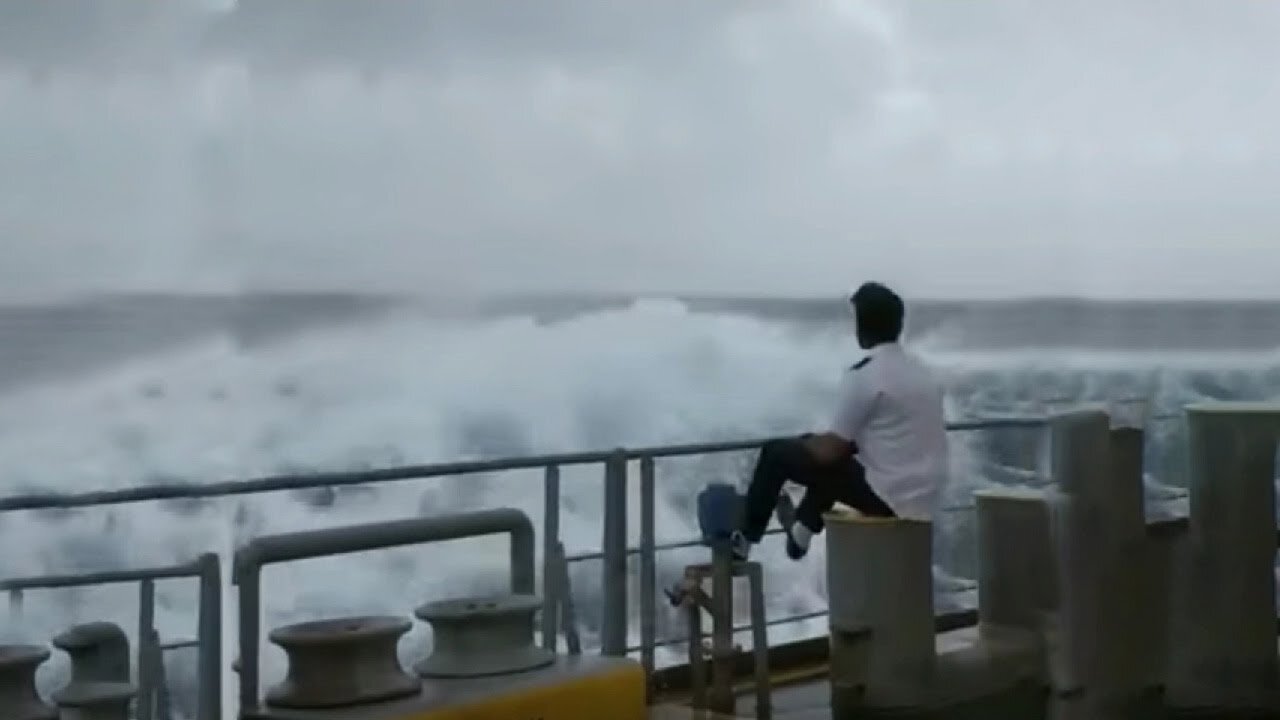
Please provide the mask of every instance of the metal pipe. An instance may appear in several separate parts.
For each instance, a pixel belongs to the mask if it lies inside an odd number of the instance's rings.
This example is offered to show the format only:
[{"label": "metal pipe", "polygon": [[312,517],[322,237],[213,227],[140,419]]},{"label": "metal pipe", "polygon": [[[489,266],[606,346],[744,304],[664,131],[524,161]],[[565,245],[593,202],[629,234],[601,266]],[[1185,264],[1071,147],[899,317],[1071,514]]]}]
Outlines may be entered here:
[{"label": "metal pipe", "polygon": [[[222,644],[221,562],[216,554],[206,553],[196,561],[199,567],[200,599],[198,614],[198,701],[197,720],[222,720],[222,690],[221,686]],[[157,652],[158,662],[161,655]]]},{"label": "metal pipe", "polygon": [[[202,483],[175,483],[73,494],[37,493],[0,498],[0,511],[62,509],[172,499],[206,498],[329,487],[336,487],[513,470],[542,468],[548,465],[579,465],[605,462],[620,453],[628,459],[686,456],[757,449],[771,438],[758,438],[731,442],[672,445],[616,451],[598,451],[405,466],[368,470],[276,475],[246,480],[233,480]],[[1046,423],[1042,417],[1014,417],[954,422],[948,425],[949,430],[955,432],[1003,428],[1038,427]]]},{"label": "metal pipe", "polygon": [[261,604],[261,568],[268,564],[500,533],[511,534],[511,583],[513,592],[519,594],[535,594],[535,548],[534,529],[527,515],[517,509],[496,509],[476,512],[281,534],[256,538],[235,554],[233,577],[239,588],[240,699],[243,710],[257,706],[259,694],[259,648]]},{"label": "metal pipe", "polygon": [[734,664],[737,658],[733,643],[733,572],[731,550],[726,541],[717,540],[712,547],[711,599],[712,619],[712,640],[711,679],[708,700],[709,710],[729,716],[735,715],[736,697],[733,691]]},{"label": "metal pipe", "polygon": [[248,480],[222,481],[198,484],[184,483],[150,485],[142,487],[74,494],[30,494],[0,499],[0,511],[85,507],[156,500],[216,497],[329,487],[335,487],[511,470],[542,468],[548,464],[568,465],[597,463],[608,459],[612,453],[591,452],[410,466],[368,470],[271,476]]},{"label": "metal pipe", "polygon": [[[261,615],[260,598],[261,591],[260,572],[244,572],[244,577],[238,577],[236,582],[239,599],[238,622],[239,668],[240,708],[242,714],[258,705],[259,693],[259,646]],[[233,575],[240,575],[235,568],[239,567],[238,561],[233,568]]]},{"label": "metal pipe", "polygon": [[560,592],[560,621],[565,633],[566,649],[570,656],[578,656],[582,653],[581,643],[577,628],[577,623],[571,584],[568,572],[568,564],[565,560],[563,544],[558,542],[555,549],[555,571],[557,579],[556,585]]},{"label": "metal pipe", "polygon": [[607,656],[624,656],[627,643],[627,515],[626,504],[627,462],[625,453],[619,449],[606,464],[604,475],[604,494],[602,586],[603,604],[601,638],[601,653]]},{"label": "metal pipe", "polygon": [[154,630],[155,600],[155,588],[153,580],[148,579],[141,581],[139,588],[139,620],[137,640],[138,682],[136,701],[136,712],[138,720],[151,720],[154,716],[154,694],[155,681],[153,664],[156,658],[151,646],[152,634]]},{"label": "metal pipe", "polygon": [[[803,613],[769,620],[764,623],[764,627],[772,627],[825,617],[829,614],[827,610],[822,610]],[[689,636],[660,639],[654,641],[654,648],[685,644],[689,642]],[[754,630],[755,626],[750,623],[733,626],[734,635]],[[641,650],[641,645],[634,645],[627,648],[628,653]],[[976,611],[967,611],[976,618]],[[947,615],[940,615],[939,618],[950,617]]]},{"label": "metal pipe", "polygon": [[38,576],[0,580],[0,591],[8,591],[30,589],[49,589],[132,582],[190,577],[199,574],[198,562],[172,566],[132,570],[124,570],[65,575]]},{"label": "metal pipe", "polygon": [[543,605],[541,614],[542,647],[556,652],[558,642],[559,606],[562,589],[558,582],[558,573],[555,565],[557,548],[560,536],[560,470],[558,465],[550,465],[545,468],[544,479],[543,565],[542,577],[543,589]]},{"label": "metal pipe", "polygon": [[[704,541],[700,538],[654,545],[655,551],[661,551],[704,546]],[[591,552],[579,553],[566,556],[565,560],[570,563],[598,560],[604,559],[604,552],[595,551]],[[628,547],[627,552],[628,556],[641,555],[641,547]],[[764,536],[782,535],[784,531],[778,527],[765,532]]]},{"label": "metal pipe", "polygon": [[[646,456],[640,459],[640,609],[641,660],[648,679],[655,667],[656,615],[657,611],[656,596],[656,553],[655,546],[656,464],[654,458]],[[653,687],[646,681],[647,688],[650,693]]]}]

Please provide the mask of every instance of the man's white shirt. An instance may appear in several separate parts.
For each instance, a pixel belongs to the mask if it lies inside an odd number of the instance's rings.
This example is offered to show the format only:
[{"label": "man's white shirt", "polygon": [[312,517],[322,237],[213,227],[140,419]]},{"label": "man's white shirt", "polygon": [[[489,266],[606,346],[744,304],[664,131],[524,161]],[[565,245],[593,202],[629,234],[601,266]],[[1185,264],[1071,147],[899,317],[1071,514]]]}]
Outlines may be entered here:
[{"label": "man's white shirt", "polygon": [[899,517],[932,521],[941,489],[948,475],[948,448],[943,403],[943,391],[926,366],[896,343],[875,346],[865,359],[846,372],[842,383],[839,405],[830,431],[846,440],[854,442],[869,485]]}]

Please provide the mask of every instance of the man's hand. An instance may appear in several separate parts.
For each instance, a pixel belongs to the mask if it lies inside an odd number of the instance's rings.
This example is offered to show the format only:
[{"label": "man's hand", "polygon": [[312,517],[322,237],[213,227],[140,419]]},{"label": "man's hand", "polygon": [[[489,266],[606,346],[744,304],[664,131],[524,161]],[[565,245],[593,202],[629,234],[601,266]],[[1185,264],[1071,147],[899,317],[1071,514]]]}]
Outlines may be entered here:
[{"label": "man's hand", "polygon": [[855,444],[833,433],[822,433],[818,434],[809,434],[802,437],[804,444],[817,463],[821,465],[828,465],[846,461],[853,456],[856,451]]}]

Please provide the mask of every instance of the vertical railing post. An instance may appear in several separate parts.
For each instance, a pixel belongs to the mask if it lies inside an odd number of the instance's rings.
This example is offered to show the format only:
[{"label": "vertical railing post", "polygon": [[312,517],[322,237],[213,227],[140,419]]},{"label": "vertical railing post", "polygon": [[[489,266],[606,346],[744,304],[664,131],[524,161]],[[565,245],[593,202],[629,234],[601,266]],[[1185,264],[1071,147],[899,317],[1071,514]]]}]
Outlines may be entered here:
[{"label": "vertical railing post", "polygon": [[602,572],[603,613],[601,635],[601,651],[603,655],[620,657],[626,655],[627,624],[627,458],[624,451],[620,449],[606,461],[604,475],[603,561]]},{"label": "vertical railing post", "polygon": [[543,604],[541,614],[541,623],[542,645],[546,650],[556,651],[558,642],[560,605],[560,594],[565,591],[559,584],[559,570],[556,565],[558,544],[560,539],[560,468],[556,465],[548,465],[545,469],[544,484],[543,563],[542,577],[543,593]]},{"label": "vertical railing post", "polygon": [[561,593],[559,606],[560,614],[560,622],[564,630],[567,653],[572,656],[577,656],[582,654],[581,642],[577,627],[577,623],[571,584],[566,556],[563,543],[557,543],[555,550],[555,561],[556,585]]},{"label": "vertical railing post", "polygon": [[647,455],[640,459],[640,590],[641,660],[646,673],[646,688],[652,693],[652,685],[649,681],[655,668],[656,620],[656,544],[655,533],[656,473],[655,458]]},{"label": "vertical railing post", "polygon": [[[197,720],[222,720],[222,689],[221,685],[222,643],[222,630],[221,575],[218,555],[207,553],[199,557],[199,577],[200,599],[198,611],[198,691]],[[242,648],[242,655],[257,659],[257,647],[250,650]],[[256,704],[256,682],[250,682],[247,689],[252,693]],[[255,611],[253,633],[256,638],[256,622],[258,615]],[[242,710],[249,711],[252,706],[247,704]],[[255,661],[253,680],[257,677]]]},{"label": "vertical railing post", "polygon": [[155,663],[157,658],[151,644],[153,639],[155,607],[155,585],[153,580],[147,579],[139,583],[139,621],[137,638],[138,682],[136,701],[136,715],[139,720],[152,720],[154,716]]},{"label": "vertical railing post", "polygon": [[9,610],[12,616],[12,619],[16,625],[22,620],[24,609],[24,594],[22,589],[14,589],[9,591]]},{"label": "vertical railing post", "polygon": [[727,540],[716,539],[712,544],[711,604],[713,620],[712,643],[711,689],[709,699],[709,710],[732,717],[736,711],[736,697],[733,690],[733,683],[737,656],[733,643],[733,563],[731,549]]}]

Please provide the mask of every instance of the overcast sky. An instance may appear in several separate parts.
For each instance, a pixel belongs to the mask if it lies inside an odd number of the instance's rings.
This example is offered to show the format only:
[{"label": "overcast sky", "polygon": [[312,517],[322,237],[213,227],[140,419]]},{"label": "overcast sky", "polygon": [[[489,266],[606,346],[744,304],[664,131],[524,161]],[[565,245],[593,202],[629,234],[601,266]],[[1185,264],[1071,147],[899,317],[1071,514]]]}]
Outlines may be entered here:
[{"label": "overcast sky", "polygon": [[[285,76],[197,60],[197,42],[213,15],[168,13],[100,31],[133,54],[143,47],[181,67],[171,78],[56,79],[34,88],[10,67],[0,72],[0,287],[9,296],[115,289],[353,288],[440,293],[468,291],[665,291],[767,295],[829,295],[874,276],[925,296],[1280,296],[1280,42],[1280,4],[1250,0],[1024,1],[685,0],[440,0],[415,19],[375,21],[367,45],[410,43],[417,60],[370,86],[354,75]],[[333,44],[299,0],[295,18],[269,32],[298,46]]]}]

